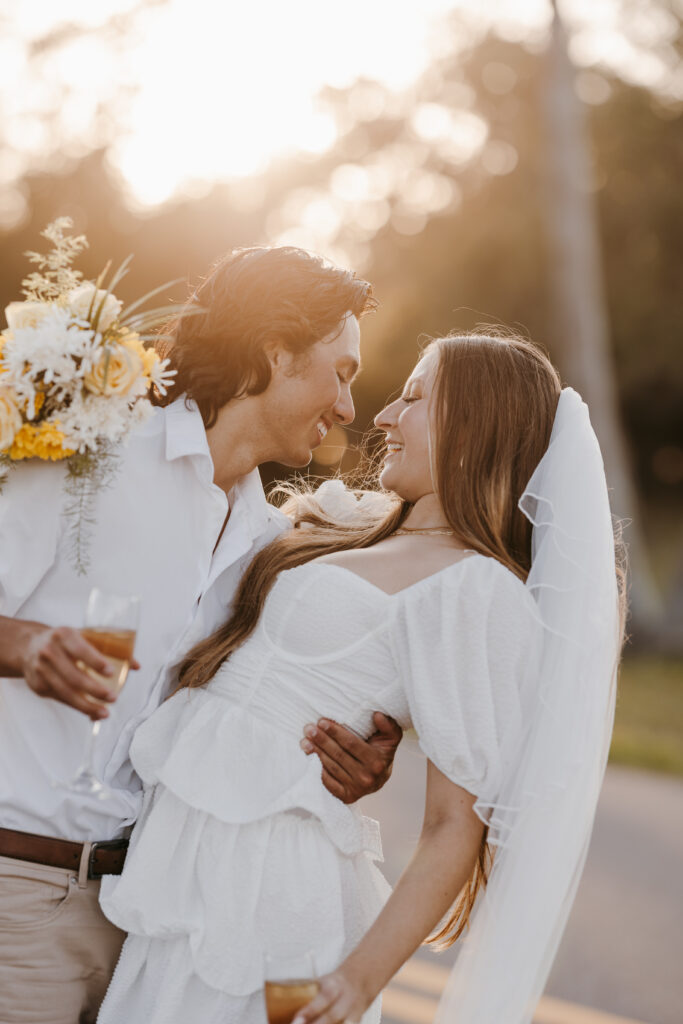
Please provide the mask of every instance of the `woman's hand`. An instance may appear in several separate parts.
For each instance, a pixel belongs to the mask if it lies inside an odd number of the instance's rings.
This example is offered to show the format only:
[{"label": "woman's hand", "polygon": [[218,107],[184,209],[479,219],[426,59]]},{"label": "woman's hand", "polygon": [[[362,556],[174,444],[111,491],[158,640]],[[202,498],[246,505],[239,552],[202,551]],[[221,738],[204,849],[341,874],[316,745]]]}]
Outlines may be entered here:
[{"label": "woman's hand", "polygon": [[299,1011],[294,1019],[293,1024],[342,1024],[342,1022],[358,1022],[375,997],[366,991],[360,979],[355,977],[350,970],[341,967],[335,971],[319,979],[319,992],[311,1002]]}]

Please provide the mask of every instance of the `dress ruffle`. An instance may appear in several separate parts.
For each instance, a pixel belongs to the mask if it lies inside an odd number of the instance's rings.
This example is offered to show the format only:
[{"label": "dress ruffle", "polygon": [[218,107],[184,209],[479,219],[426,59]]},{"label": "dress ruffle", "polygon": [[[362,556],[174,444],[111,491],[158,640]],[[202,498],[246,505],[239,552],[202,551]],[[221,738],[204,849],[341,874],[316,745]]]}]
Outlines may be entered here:
[{"label": "dress ruffle", "polygon": [[[321,783],[321,766],[317,758],[308,756],[299,748],[298,737],[257,716],[253,708],[240,707],[211,691],[198,690],[190,693],[182,691],[165,704],[138,730],[131,748],[131,761],[147,788],[159,783],[190,807],[205,812],[225,824],[240,825],[255,822],[275,814],[292,810],[307,812],[321,821],[334,845],[348,857],[364,851],[382,860],[380,832],[377,822],[360,814],[356,807],[343,804],[329,793]],[[263,753],[263,771],[255,771],[259,750]]]},{"label": "dress ruffle", "polygon": [[[233,996],[246,996],[263,986],[263,953],[276,940],[316,951],[317,971],[332,970],[369,928],[390,891],[374,862],[382,857],[378,824],[332,797],[322,785],[319,760],[301,752],[297,739],[210,691],[194,691],[189,697],[184,691],[165,704],[137,733],[130,756],[147,789],[142,814],[131,840],[124,875],[104,879],[101,900],[105,913],[118,926],[135,935],[168,939],[184,935],[189,943],[190,969],[210,986]],[[287,922],[286,935],[273,936],[273,922]],[[262,772],[255,770],[255,751],[264,751]]]}]

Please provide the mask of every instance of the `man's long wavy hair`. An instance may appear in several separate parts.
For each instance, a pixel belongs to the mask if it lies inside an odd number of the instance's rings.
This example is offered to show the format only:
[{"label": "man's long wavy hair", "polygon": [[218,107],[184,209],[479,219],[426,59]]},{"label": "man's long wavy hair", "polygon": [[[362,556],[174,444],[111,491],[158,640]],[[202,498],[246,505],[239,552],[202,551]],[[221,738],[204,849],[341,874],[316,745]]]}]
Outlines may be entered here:
[{"label": "man's long wavy hair", "polygon": [[[477,333],[435,339],[426,350],[438,356],[432,411],[432,459],[436,490],[448,523],[463,546],[499,561],[524,582],[531,567],[531,524],[518,507],[518,500],[547,448],[561,390],[560,376],[542,351],[524,338]],[[324,555],[371,546],[394,533],[411,508],[396,495],[386,494],[384,501],[365,502],[356,522],[339,522],[324,513],[309,487],[290,485],[283,489],[288,497],[283,507],[295,525],[257,554],[241,581],[231,618],[223,627],[191,650],[180,666],[178,688],[203,686],[255,629],[267,596],[279,573]],[[486,884],[492,860],[485,829],[474,869],[441,927],[427,941],[443,948],[454,943],[466,927],[478,893]]]},{"label": "man's long wavy hair", "polygon": [[359,318],[377,306],[370,283],[304,250],[293,247],[258,247],[235,250],[219,261],[189,299],[186,312],[166,327],[165,336],[154,344],[160,356],[170,358],[171,368],[177,371],[173,387],[166,395],[154,394],[153,403],[166,406],[181,394],[196,402],[207,430],[215,424],[219,410],[232,399],[264,392],[271,381],[271,365],[267,355],[269,343],[279,343],[296,356],[304,355],[307,349],[342,328],[348,312]]}]

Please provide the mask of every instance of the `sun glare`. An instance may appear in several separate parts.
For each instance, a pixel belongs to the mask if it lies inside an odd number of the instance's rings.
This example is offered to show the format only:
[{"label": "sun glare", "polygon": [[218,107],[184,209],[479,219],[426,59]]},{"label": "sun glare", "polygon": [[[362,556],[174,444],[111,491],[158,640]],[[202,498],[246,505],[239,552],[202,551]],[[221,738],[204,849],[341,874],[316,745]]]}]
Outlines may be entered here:
[{"label": "sun glare", "polygon": [[405,87],[423,67],[429,56],[430,11],[434,17],[450,6],[447,0],[433,0],[395,16],[395,4],[378,0],[369,4],[351,0],[334,7],[309,0],[285,4],[255,0],[249,5],[217,5],[211,0],[172,0],[172,4],[150,11],[135,53],[129,56],[129,64],[141,67],[139,96],[132,108],[129,132],[115,147],[113,157],[141,203],[152,204],[166,199],[183,183],[245,176],[262,171],[273,157],[304,151],[314,153],[325,151],[335,141],[336,129],[331,117],[317,104],[316,95],[325,84],[340,88],[367,74],[396,89]]},{"label": "sun glare", "polygon": [[[254,0],[240,4],[210,0],[73,0],[22,0],[12,13],[11,30],[0,37],[0,62],[13,88],[2,91],[4,152],[0,153],[0,184],[8,187],[0,221],[5,227],[20,217],[23,199],[17,184],[23,166],[47,158],[79,156],[99,145],[107,146],[110,166],[124,177],[133,203],[152,207],[177,194],[199,195],[217,181],[229,182],[252,202],[251,185],[274,159],[300,153],[320,154],[333,147],[338,127],[317,96],[324,87],[343,88],[357,83],[350,105],[350,116],[371,119],[380,115],[388,96],[405,90],[453,40],[440,26],[449,11],[458,10],[476,34],[493,27],[504,37],[535,46],[547,30],[551,8],[548,0],[499,0],[488,6],[477,0],[424,0],[411,4],[385,0],[346,0],[335,5],[314,0]],[[425,104],[417,110],[412,127],[426,148],[436,146],[450,164],[463,164],[481,150],[490,173],[508,173],[518,158],[512,147],[487,141],[487,127],[478,116],[450,99],[448,105]],[[617,32],[617,0],[566,0],[575,20],[572,48],[577,64],[589,67],[607,57],[651,83],[662,77],[661,63],[646,53],[639,56]],[[349,164],[332,177],[332,195],[315,209],[323,222],[330,223],[340,214],[335,202],[355,203],[359,223],[375,224],[387,215],[382,203],[391,169],[367,159],[364,170]],[[406,181],[405,231],[414,232],[418,223],[410,211],[419,201],[424,209],[438,209],[458,199],[444,182]],[[514,72],[501,64],[488,68],[487,89],[502,96],[514,86]],[[647,22],[641,32],[666,34],[667,25]]]}]

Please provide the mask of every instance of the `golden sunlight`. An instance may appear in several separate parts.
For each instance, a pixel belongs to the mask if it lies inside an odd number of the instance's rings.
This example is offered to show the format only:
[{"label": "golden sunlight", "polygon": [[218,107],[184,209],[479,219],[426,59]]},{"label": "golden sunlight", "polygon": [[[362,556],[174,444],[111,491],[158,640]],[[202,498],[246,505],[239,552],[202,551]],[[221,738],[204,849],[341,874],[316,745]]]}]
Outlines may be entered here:
[{"label": "golden sunlight", "polygon": [[[0,225],[7,229],[22,219],[26,202],[16,184],[26,167],[78,158],[99,146],[106,147],[109,166],[125,181],[132,206],[153,207],[178,194],[199,195],[221,180],[248,192],[251,182],[276,159],[327,153],[337,140],[338,125],[320,98],[321,89],[356,86],[353,98],[369,121],[383,112],[387,101],[404,91],[446,50],[453,52],[454,33],[461,42],[474,41],[493,26],[500,36],[533,47],[543,43],[551,12],[550,0],[500,0],[485,6],[478,0],[425,0],[411,4],[385,0],[350,0],[334,5],[312,0],[253,0],[220,4],[212,0],[64,0],[57,7],[49,0],[23,0],[6,20],[0,44],[0,62],[11,87],[3,90],[3,151],[0,155]],[[402,168],[405,203],[400,229],[407,235],[420,230],[426,215],[460,200],[448,182],[415,173],[396,152],[393,168],[384,163],[340,167],[331,180],[331,191],[311,205],[294,196],[323,240],[352,202],[358,225],[372,234],[387,215],[382,181]],[[487,139],[487,124],[465,107],[428,103],[417,109],[411,129],[426,146],[437,147],[449,165],[464,165],[479,151],[490,174],[508,174],[518,159],[513,147]],[[607,54],[629,74],[653,81],[663,74],[655,56],[638,54],[618,32],[618,0],[563,0],[576,29],[572,43],[577,63],[593,64],[596,52]],[[510,89],[508,68],[489,69],[488,89],[501,94]],[[459,28],[445,27],[445,19],[457,10]],[[310,222],[299,228],[315,243]],[[275,233],[292,230],[290,224],[272,225]]]}]

